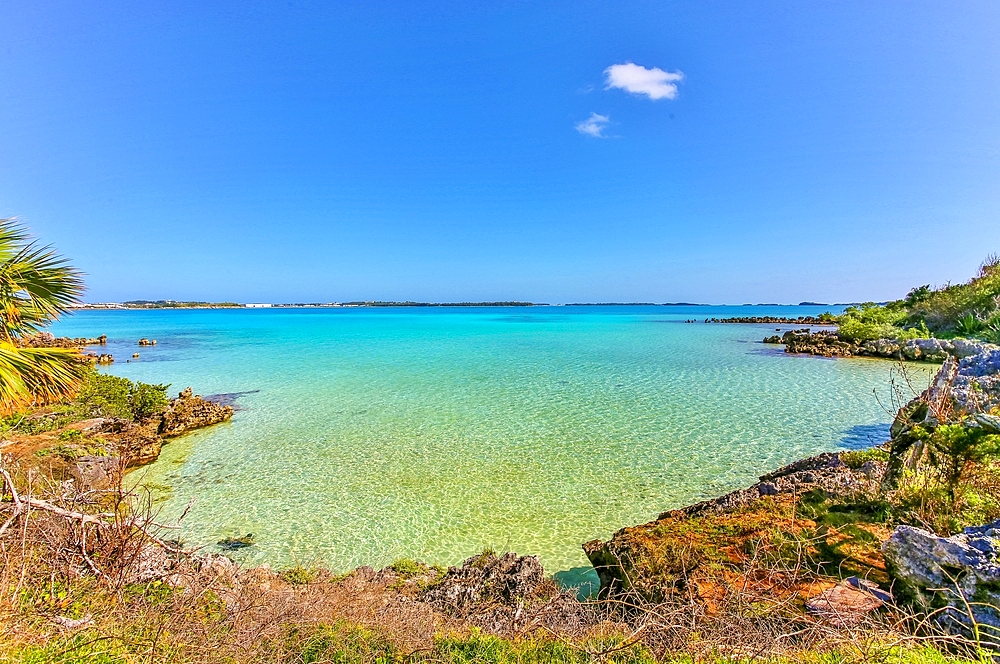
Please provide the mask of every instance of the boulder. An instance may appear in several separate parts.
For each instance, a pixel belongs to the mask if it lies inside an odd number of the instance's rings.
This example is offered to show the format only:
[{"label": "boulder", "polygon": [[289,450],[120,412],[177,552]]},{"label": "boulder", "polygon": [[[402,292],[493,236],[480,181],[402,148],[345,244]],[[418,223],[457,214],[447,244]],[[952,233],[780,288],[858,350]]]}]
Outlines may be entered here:
[{"label": "boulder", "polygon": [[1000,405],[1000,347],[988,345],[983,352],[961,359],[951,388],[951,392],[957,406],[968,411],[986,411]]},{"label": "boulder", "polygon": [[926,611],[940,610],[938,621],[953,631],[963,632],[971,624],[969,612],[977,623],[1000,630],[1000,520],[982,526],[967,528],[960,534],[950,537],[941,537],[925,530],[909,526],[899,526],[882,546],[887,568],[896,582],[896,593]]}]

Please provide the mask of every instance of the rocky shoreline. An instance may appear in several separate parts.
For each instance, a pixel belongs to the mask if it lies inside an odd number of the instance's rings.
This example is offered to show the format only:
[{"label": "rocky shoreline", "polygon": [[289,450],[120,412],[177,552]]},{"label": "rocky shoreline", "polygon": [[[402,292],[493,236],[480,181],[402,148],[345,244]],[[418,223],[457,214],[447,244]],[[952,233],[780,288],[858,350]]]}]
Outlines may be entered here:
[{"label": "rocky shoreline", "polygon": [[793,325],[837,325],[830,317],[802,316],[793,318],[772,316],[760,316],[757,317],[706,318],[704,322],[709,323],[734,324],[770,324]]},{"label": "rocky shoreline", "polygon": [[[935,622],[952,633],[967,634],[974,621],[1000,630],[1000,520],[966,528],[955,536],[942,536],[928,531],[925,525],[900,524],[890,528],[880,511],[891,508],[890,498],[903,463],[913,472],[927,460],[927,436],[940,426],[958,427],[985,435],[1000,435],[1000,401],[1000,348],[994,346],[960,360],[950,354],[929,388],[899,410],[885,445],[870,450],[824,454],[801,460],[761,476],[757,483],[716,498],[662,513],[650,523],[622,528],[606,541],[594,540],[582,545],[601,580],[600,596],[610,598],[637,597],[650,602],[664,602],[677,595],[709,604],[748,590],[777,598],[797,597],[804,612],[844,625],[855,624],[887,603],[935,613]],[[759,566],[760,556],[776,555],[791,542],[800,558],[812,559],[822,574],[806,585],[786,568],[768,568],[763,575]]]},{"label": "rocky shoreline", "polygon": [[840,336],[836,330],[824,330],[813,332],[808,329],[799,329],[763,338],[763,344],[785,345],[785,352],[792,354],[806,354],[827,357],[871,357],[889,359],[940,363],[949,357],[961,359],[982,353],[997,346],[987,343],[962,339],[914,339],[908,340],[886,339],[855,341]]}]

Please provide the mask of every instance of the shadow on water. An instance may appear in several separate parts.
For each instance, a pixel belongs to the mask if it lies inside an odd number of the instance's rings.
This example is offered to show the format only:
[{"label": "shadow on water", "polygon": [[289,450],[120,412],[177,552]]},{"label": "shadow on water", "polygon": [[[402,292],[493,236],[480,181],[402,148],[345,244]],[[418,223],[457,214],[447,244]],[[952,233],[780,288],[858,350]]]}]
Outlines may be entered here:
[{"label": "shadow on water", "polygon": [[880,424],[857,425],[850,428],[846,431],[840,441],[840,446],[846,449],[855,450],[868,448],[882,443],[889,439],[890,424],[886,423],[878,423]]},{"label": "shadow on water", "polygon": [[204,396],[204,400],[223,406],[232,406],[236,411],[246,409],[238,403],[238,399],[246,395],[259,393],[260,389],[247,391],[228,393],[222,393]]},{"label": "shadow on water", "polygon": [[575,589],[578,599],[585,600],[595,596],[600,588],[600,580],[595,569],[590,566],[583,566],[557,572],[552,575],[553,580],[563,589]]}]

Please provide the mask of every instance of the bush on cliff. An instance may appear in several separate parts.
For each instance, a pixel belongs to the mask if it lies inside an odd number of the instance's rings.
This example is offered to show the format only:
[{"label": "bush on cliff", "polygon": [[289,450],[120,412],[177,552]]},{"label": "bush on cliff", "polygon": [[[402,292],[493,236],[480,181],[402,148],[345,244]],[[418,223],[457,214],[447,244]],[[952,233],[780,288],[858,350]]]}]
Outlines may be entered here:
[{"label": "bush on cliff", "polygon": [[947,334],[958,334],[999,340],[997,336],[1000,327],[1000,257],[991,254],[982,264],[977,275],[967,283],[946,286],[911,298],[908,307],[911,323],[924,322],[931,331]]},{"label": "bush on cliff", "polygon": [[980,267],[978,274],[968,282],[935,289],[925,285],[912,289],[905,298],[882,305],[870,303],[849,307],[836,320],[839,326],[838,334],[845,339],[859,342],[886,338],[904,340],[936,336],[945,338],[958,336],[981,339],[1000,344],[1000,257],[994,255],[987,258]]},{"label": "bush on cliff", "polygon": [[96,417],[114,417],[138,421],[143,421],[158,414],[168,407],[166,392],[170,385],[153,385],[139,382],[135,383],[125,378],[116,376],[91,372],[87,377],[77,397],[76,401],[88,415]]}]

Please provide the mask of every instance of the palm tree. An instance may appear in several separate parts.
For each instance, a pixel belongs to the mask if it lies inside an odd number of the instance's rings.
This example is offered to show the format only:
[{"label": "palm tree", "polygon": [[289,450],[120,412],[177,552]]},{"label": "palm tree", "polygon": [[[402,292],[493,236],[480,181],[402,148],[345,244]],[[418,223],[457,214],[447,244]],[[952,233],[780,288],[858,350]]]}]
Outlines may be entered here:
[{"label": "palm tree", "polygon": [[78,387],[89,366],[78,349],[68,348],[25,348],[21,340],[40,331],[79,301],[84,289],[82,274],[48,246],[39,246],[32,239],[25,228],[12,219],[0,219],[0,413],[7,414],[28,406],[46,404],[72,394]]}]

